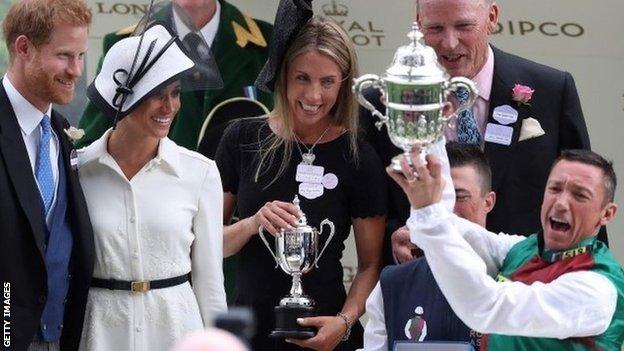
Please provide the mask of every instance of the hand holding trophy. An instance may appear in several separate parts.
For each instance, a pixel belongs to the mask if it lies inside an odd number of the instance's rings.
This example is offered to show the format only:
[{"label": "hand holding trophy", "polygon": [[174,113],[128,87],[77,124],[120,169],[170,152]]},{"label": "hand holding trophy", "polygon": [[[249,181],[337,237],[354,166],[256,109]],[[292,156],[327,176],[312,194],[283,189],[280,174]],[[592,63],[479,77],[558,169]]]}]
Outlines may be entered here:
[{"label": "hand holding trophy", "polygon": [[[477,97],[477,90],[474,83],[469,78],[459,77],[450,78],[442,66],[438,63],[436,54],[432,48],[424,44],[423,37],[415,21],[407,36],[411,42],[407,45],[399,47],[396,52],[392,63],[382,78],[373,74],[367,74],[354,80],[353,91],[357,94],[359,103],[373,113],[379,120],[375,125],[380,129],[386,123],[389,136],[392,143],[403,150],[408,162],[412,162],[409,154],[415,146],[420,147],[423,160],[426,153],[427,146],[436,141],[443,133],[444,127],[454,116],[471,107]],[[363,90],[371,86],[382,91],[387,114],[381,114],[363,95]],[[444,115],[445,106],[449,105],[448,99],[450,94],[464,88],[468,94],[468,98],[461,101],[456,109],[448,116]],[[401,172],[400,155],[392,159],[392,170]]]},{"label": "hand holding trophy", "polygon": [[[263,228],[259,227],[259,234],[264,244],[270,251],[276,262],[276,267],[281,267],[283,271],[293,277],[292,286],[290,290],[290,294],[281,299],[279,306],[275,306],[275,314],[276,328],[269,336],[275,338],[282,338],[305,339],[317,335],[313,327],[302,327],[297,322],[297,318],[311,317],[315,316],[314,301],[303,293],[301,281],[301,276],[317,266],[318,261],[330,242],[335,232],[334,223],[325,218],[320,224],[321,232],[307,224],[306,216],[300,211],[298,195],[294,197],[293,204],[299,209],[300,215],[297,227],[291,230],[282,229],[275,239],[275,254],[263,233]],[[330,229],[329,235],[322,250],[318,252],[318,243],[324,225],[328,225]]]}]

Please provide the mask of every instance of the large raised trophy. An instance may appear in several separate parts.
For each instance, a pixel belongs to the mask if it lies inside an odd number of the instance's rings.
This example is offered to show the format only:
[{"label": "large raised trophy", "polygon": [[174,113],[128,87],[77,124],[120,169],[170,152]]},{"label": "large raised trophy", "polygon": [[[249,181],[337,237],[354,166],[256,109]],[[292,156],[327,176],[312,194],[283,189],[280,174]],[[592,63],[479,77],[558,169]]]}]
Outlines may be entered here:
[{"label": "large raised trophy", "polygon": [[[398,48],[391,65],[386,71],[386,75],[382,78],[373,74],[367,74],[354,80],[353,91],[357,94],[359,103],[372,112],[380,120],[375,124],[380,130],[385,123],[392,143],[403,150],[408,162],[412,162],[409,155],[414,146],[419,146],[423,157],[428,146],[439,138],[452,117],[471,107],[477,97],[476,87],[470,79],[462,77],[450,78],[443,67],[439,64],[434,49],[424,44],[423,37],[415,21],[407,36],[410,40],[409,44]],[[378,111],[362,94],[363,90],[371,86],[382,91],[387,113],[385,115]],[[462,88],[468,90],[468,100],[457,103],[454,111],[449,99],[450,95],[455,91]],[[397,171],[401,170],[400,161],[402,156],[397,156],[392,159],[392,168]],[[450,111],[444,110],[447,105]]]},{"label": "large raised trophy", "polygon": [[[323,220],[320,225],[321,232],[307,224],[307,220],[299,205],[299,200],[296,195],[293,202],[300,214],[297,227],[292,230],[282,230],[275,238],[275,254],[271,248],[263,233],[263,227],[259,228],[260,237],[271,253],[276,262],[276,267],[281,267],[284,272],[292,276],[292,285],[289,294],[280,300],[279,305],[275,307],[276,326],[274,331],[269,336],[275,338],[283,338],[306,339],[316,335],[315,328],[299,326],[296,319],[315,316],[314,301],[303,293],[301,281],[301,276],[317,266],[318,261],[334,235],[335,229],[333,222],[327,219]],[[319,240],[324,225],[328,225],[331,230],[322,250],[319,253],[318,246]]]}]

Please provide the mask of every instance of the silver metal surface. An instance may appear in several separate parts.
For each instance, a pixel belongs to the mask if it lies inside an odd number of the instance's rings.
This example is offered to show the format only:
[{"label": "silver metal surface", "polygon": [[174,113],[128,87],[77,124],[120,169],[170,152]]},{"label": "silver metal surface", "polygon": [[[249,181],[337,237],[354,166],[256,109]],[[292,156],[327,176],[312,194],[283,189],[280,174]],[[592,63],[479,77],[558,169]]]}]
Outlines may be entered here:
[{"label": "silver metal surface", "polygon": [[[270,252],[276,262],[276,267],[280,267],[283,271],[293,277],[292,285],[289,294],[280,301],[280,305],[289,305],[310,306],[315,305],[313,301],[303,293],[301,282],[301,276],[310,271],[314,266],[318,267],[318,262],[334,235],[335,229],[333,222],[327,219],[323,220],[320,225],[321,232],[307,224],[307,219],[304,213],[300,209],[298,196],[295,196],[293,203],[297,208],[301,214],[298,220],[297,227],[292,230],[281,230],[279,235],[275,236],[275,252],[271,249],[270,245],[263,232],[263,228],[259,227],[259,234],[263,242]],[[328,237],[322,250],[318,250],[319,239],[325,225],[329,226],[329,232]]]},{"label": "silver metal surface", "polygon": [[[394,56],[393,61],[383,77],[372,74],[366,74],[354,80],[353,91],[357,95],[359,103],[380,120],[375,124],[380,130],[385,123],[392,143],[403,150],[409,162],[409,152],[416,146],[420,147],[423,157],[427,147],[443,135],[444,128],[454,116],[471,107],[478,96],[476,86],[470,79],[462,77],[450,78],[443,67],[439,64],[434,50],[425,44],[421,33],[415,21],[408,35],[409,44],[398,48]],[[364,98],[363,91],[370,87],[383,91],[382,99],[386,107],[386,115],[383,114]],[[460,88],[466,88],[470,96],[465,103],[457,103],[455,108],[449,101],[449,95]],[[400,158],[396,157],[392,162],[394,170],[400,170]]]}]

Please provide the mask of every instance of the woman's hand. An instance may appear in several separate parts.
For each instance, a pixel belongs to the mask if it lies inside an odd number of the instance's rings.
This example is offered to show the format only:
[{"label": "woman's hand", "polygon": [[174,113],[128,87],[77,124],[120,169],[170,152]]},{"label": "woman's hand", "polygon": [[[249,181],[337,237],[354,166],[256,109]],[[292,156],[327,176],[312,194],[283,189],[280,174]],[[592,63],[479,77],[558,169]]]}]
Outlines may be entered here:
[{"label": "woman's hand", "polygon": [[224,257],[228,257],[239,252],[244,245],[253,237],[258,233],[259,227],[262,227],[276,237],[282,229],[292,229],[297,223],[300,214],[296,206],[291,203],[279,201],[268,202],[254,215],[240,220],[233,224],[229,225],[230,220],[235,207],[236,201],[235,195],[226,192],[224,195],[224,228],[223,251]]},{"label": "woman's hand", "polygon": [[256,228],[260,226],[273,235],[277,236],[281,229],[292,230],[297,224],[298,219],[301,215],[296,206],[291,203],[279,201],[275,200],[267,203],[252,217],[257,225]]},{"label": "woman's hand", "polygon": [[300,325],[318,328],[317,335],[311,338],[303,340],[295,339],[287,339],[286,341],[297,345],[301,347],[322,351],[331,351],[340,343],[347,330],[346,324],[343,319],[337,316],[323,316],[319,317],[299,318],[297,321]]}]

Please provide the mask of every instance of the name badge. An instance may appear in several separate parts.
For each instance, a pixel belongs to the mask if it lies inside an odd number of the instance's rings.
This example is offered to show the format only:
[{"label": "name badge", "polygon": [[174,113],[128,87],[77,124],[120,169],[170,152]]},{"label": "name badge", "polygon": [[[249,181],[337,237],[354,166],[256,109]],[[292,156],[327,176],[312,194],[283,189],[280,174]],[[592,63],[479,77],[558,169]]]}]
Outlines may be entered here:
[{"label": "name badge", "polygon": [[296,181],[299,182],[307,183],[322,184],[324,169],[324,167],[304,164],[302,163],[297,166],[296,177]]},{"label": "name badge", "polygon": [[299,194],[304,197],[311,200],[319,197],[323,195],[324,190],[324,186],[322,184],[318,183],[304,183],[306,182],[299,184]]},{"label": "name badge", "polygon": [[513,132],[513,127],[507,126],[491,123],[487,123],[484,139],[486,142],[490,142],[503,145],[509,146],[511,143]]},{"label": "name badge", "polygon": [[516,122],[518,118],[518,111],[512,107],[508,105],[502,105],[494,108],[492,116],[496,121],[503,125],[511,124]]},{"label": "name badge", "polygon": [[74,171],[78,170],[78,158],[77,153],[75,149],[72,149],[70,152],[70,165],[73,171],[74,169]]},{"label": "name badge", "polygon": [[338,184],[338,180],[337,176],[333,173],[328,173],[323,176],[322,181],[323,186],[327,189],[330,190],[335,189]]}]

